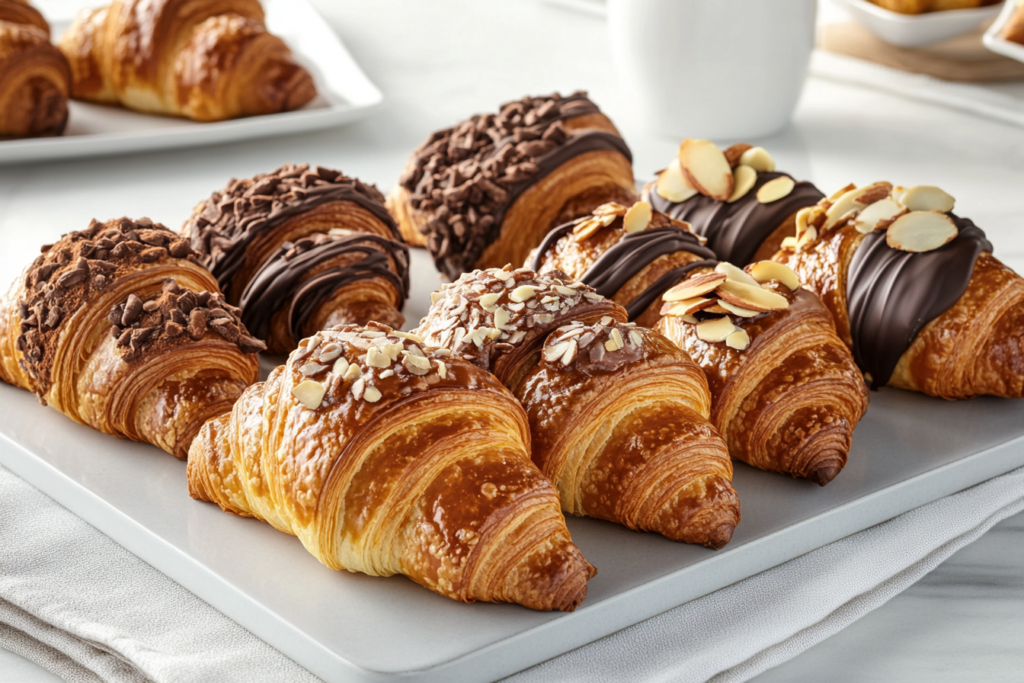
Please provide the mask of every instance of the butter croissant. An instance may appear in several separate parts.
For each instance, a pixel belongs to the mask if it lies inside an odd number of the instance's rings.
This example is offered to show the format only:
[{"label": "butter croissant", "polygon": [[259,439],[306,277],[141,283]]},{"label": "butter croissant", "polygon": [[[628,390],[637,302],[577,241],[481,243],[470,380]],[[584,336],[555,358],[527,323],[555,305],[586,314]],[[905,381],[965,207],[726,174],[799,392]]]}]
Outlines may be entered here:
[{"label": "butter croissant", "polygon": [[874,388],[887,385],[952,400],[984,395],[1019,398],[1024,394],[1024,280],[992,255],[992,246],[981,229],[971,221],[953,213],[954,198],[935,186],[894,187],[886,181],[858,188],[850,185],[802,213],[797,222],[798,231],[774,258],[797,271],[809,289],[818,293],[833,315],[840,336],[852,350],[866,380]]},{"label": "butter croissant", "polygon": [[585,598],[588,580],[595,572],[572,543],[559,508],[557,492],[528,458],[529,429],[522,409],[492,375],[446,352],[421,345],[411,336],[374,324],[367,327],[344,326],[304,339],[285,364],[243,394],[231,413],[207,422],[191,447],[188,466],[189,491],[194,498],[215,502],[228,511],[265,520],[279,530],[296,535],[306,548],[327,567],[382,576],[401,574],[442,595],[461,601],[515,602],[534,609],[572,611]]},{"label": "butter croissant", "polygon": [[451,128],[435,132],[413,153],[398,183],[387,200],[406,240],[413,244],[426,245],[440,271],[453,282],[465,271],[523,262],[528,251],[539,243],[548,230],[607,201],[632,201],[635,195],[631,153],[610,120],[581,91],[568,96],[528,97],[502,105],[498,113],[475,116]]},{"label": "butter croissant", "polygon": [[435,293],[434,303],[417,332],[430,342],[493,371],[523,404],[529,417],[534,461],[557,486],[564,511],[613,521],[634,529],[658,532],[672,539],[720,548],[729,541],[740,516],[738,499],[731,483],[732,468],[724,442],[708,421],[711,399],[703,374],[684,353],[659,334],[624,322],[625,310],[556,270],[541,276],[526,269],[506,270],[473,271]]},{"label": "butter croissant", "polygon": [[215,121],[295,110],[317,96],[311,75],[295,61],[283,41],[266,30],[263,11],[258,0],[116,0],[106,7],[82,10],[60,40],[59,47],[69,60],[74,78],[72,91],[75,98],[120,105],[143,112],[180,116],[202,121]]},{"label": "butter croissant", "polygon": [[222,299],[214,280],[182,238],[166,228],[147,219],[93,222],[87,230],[69,233],[43,252],[13,285],[0,307],[0,379],[35,393],[40,400],[73,419],[105,433],[152,444],[184,459],[191,441],[207,418],[226,412],[258,374],[256,355],[264,345],[249,336],[234,310]]},{"label": "butter croissant", "polygon": [[182,230],[218,280],[229,301],[241,308],[243,321],[256,337],[266,340],[271,353],[288,354],[303,337],[340,324],[365,324],[371,320],[399,328],[406,321],[400,312],[409,293],[409,253],[384,205],[384,198],[376,188],[327,168],[288,164],[272,172],[233,182],[198,205]]},{"label": "butter croissant", "polygon": [[7,137],[14,138],[54,136],[63,134],[68,118],[68,101],[71,85],[71,71],[66,59],[50,42],[49,26],[40,13],[23,0],[0,0],[0,139]]}]

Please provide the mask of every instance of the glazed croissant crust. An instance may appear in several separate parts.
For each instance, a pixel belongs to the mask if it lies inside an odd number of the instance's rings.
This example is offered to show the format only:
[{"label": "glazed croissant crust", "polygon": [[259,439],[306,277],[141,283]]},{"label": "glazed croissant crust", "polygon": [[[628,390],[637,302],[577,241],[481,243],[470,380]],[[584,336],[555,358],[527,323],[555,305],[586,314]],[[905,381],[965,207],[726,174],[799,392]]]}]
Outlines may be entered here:
[{"label": "glazed croissant crust", "polygon": [[529,429],[522,409],[493,376],[465,361],[418,343],[414,337],[374,324],[367,327],[344,326],[304,339],[285,365],[274,369],[267,381],[248,388],[230,414],[209,421],[191,447],[188,468],[189,489],[194,498],[215,502],[228,511],[265,520],[281,531],[296,535],[307,549],[328,567],[382,576],[401,574],[440,594],[459,601],[515,602],[537,610],[572,610],[585,598],[587,581],[595,572],[572,543],[559,509],[557,492],[528,458]]},{"label": "glazed croissant crust", "polygon": [[0,379],[35,393],[43,403],[92,428],[124,438],[151,443],[183,459],[193,438],[207,419],[228,411],[246,386],[258,378],[256,354],[264,345],[250,336],[218,292],[215,281],[177,234],[146,219],[100,222],[94,221],[87,230],[70,233],[53,245],[43,246],[43,252],[12,286],[0,308]]}]

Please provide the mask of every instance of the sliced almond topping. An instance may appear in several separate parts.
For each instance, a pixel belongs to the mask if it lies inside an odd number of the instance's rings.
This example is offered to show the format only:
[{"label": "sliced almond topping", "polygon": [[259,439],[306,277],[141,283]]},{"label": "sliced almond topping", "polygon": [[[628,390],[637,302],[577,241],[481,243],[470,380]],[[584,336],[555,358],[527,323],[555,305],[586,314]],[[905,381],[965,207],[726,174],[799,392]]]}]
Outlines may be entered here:
[{"label": "sliced almond topping", "polygon": [[605,215],[600,217],[602,227],[607,227],[613,224],[619,217],[613,214]]},{"label": "sliced almond topping", "polygon": [[734,180],[731,167],[721,150],[713,143],[707,140],[688,138],[681,143],[678,153],[678,158],[684,176],[690,185],[703,194],[719,201],[725,201],[732,195]]},{"label": "sliced almond topping", "polygon": [[781,247],[783,249],[796,249],[798,245],[797,238],[790,236],[786,237],[782,240]]},{"label": "sliced almond topping", "polygon": [[403,365],[411,374],[419,376],[427,374],[431,368],[430,360],[424,356],[418,356],[409,354],[403,358]]},{"label": "sliced almond topping", "polygon": [[907,208],[890,198],[884,198],[868,206],[854,218],[854,226],[857,231],[863,234],[867,234],[877,229],[886,229],[897,218],[907,212]]},{"label": "sliced almond topping", "polygon": [[344,377],[344,376],[349,368],[349,363],[346,358],[342,357],[336,360],[332,368],[331,372],[338,377]]},{"label": "sliced almond topping", "polygon": [[958,231],[951,218],[944,213],[936,211],[914,211],[897,218],[888,229],[885,242],[892,248],[909,252],[926,252],[939,248],[956,238]]},{"label": "sliced almond topping", "polygon": [[647,229],[652,217],[652,209],[650,204],[645,201],[639,201],[628,210],[623,219],[623,226],[626,233],[636,233]]},{"label": "sliced almond topping", "polygon": [[605,343],[606,350],[610,352],[619,350],[624,347],[624,341],[618,329],[612,329],[608,339]]},{"label": "sliced almond topping", "polygon": [[944,213],[952,211],[956,200],[940,188],[933,186],[920,185],[907,188],[902,198],[902,203],[911,211],[936,211]]},{"label": "sliced almond topping", "polygon": [[726,275],[727,279],[752,286],[758,287],[760,283],[742,269],[728,262],[719,262],[715,268],[715,272]]},{"label": "sliced almond topping", "polygon": [[307,408],[312,410],[320,407],[327,388],[322,384],[316,381],[307,379],[292,388],[291,392],[295,398]]},{"label": "sliced almond topping", "polygon": [[503,330],[507,324],[511,319],[511,314],[502,307],[498,307],[494,312],[494,321],[495,327],[499,330]]},{"label": "sliced almond topping", "polygon": [[393,331],[395,335],[400,337],[406,339],[419,343],[423,343],[424,339],[418,335],[413,333],[398,331]]},{"label": "sliced almond topping", "polygon": [[753,286],[729,280],[719,286],[716,292],[719,298],[740,307],[761,312],[787,309],[790,305],[785,297],[765,289],[758,285]]},{"label": "sliced almond topping", "polygon": [[741,156],[739,163],[744,165],[748,165],[758,172],[774,172],[776,169],[775,161],[765,149],[760,147],[752,147]]},{"label": "sliced almond topping", "polygon": [[818,239],[818,230],[813,227],[809,227],[802,235],[799,240],[797,240],[796,248],[803,249],[813,244]]},{"label": "sliced almond topping", "polygon": [[795,182],[790,176],[779,176],[761,186],[757,193],[757,199],[762,204],[768,204],[779,200],[791,194],[795,186]]},{"label": "sliced almond topping", "polygon": [[643,339],[641,335],[635,330],[631,330],[628,335],[630,340],[633,344],[637,346],[641,346]]},{"label": "sliced almond topping", "polygon": [[663,301],[671,302],[688,300],[714,291],[719,285],[727,279],[727,275],[720,272],[703,274],[692,277],[666,291],[662,297]]},{"label": "sliced almond topping", "polygon": [[849,192],[857,189],[857,185],[851,183],[838,190],[829,197],[828,197],[827,201],[831,203],[836,201],[844,195]]},{"label": "sliced almond topping", "polygon": [[729,318],[724,317],[711,320],[702,321],[696,324],[696,331],[697,337],[703,341],[715,343],[723,341],[737,329]]},{"label": "sliced almond topping", "polygon": [[377,388],[373,386],[369,386],[365,388],[362,396],[363,400],[364,400],[370,403],[375,403],[380,400],[382,396],[381,392]]},{"label": "sliced almond topping", "polygon": [[696,317],[692,315],[686,315],[682,316],[678,316],[678,319],[690,324],[696,324],[698,321]]},{"label": "sliced almond topping", "polygon": [[334,360],[340,356],[343,350],[342,344],[332,342],[324,346],[321,350],[318,360],[322,363],[328,363]]},{"label": "sliced almond topping", "polygon": [[839,196],[827,210],[824,230],[827,231],[842,224],[845,220],[851,218],[864,207],[860,200],[864,197],[869,197],[877,193],[877,188],[889,186],[889,183],[876,183],[865,187],[851,189]]},{"label": "sliced almond topping", "polygon": [[517,303],[525,302],[533,297],[538,288],[534,286],[522,285],[513,289],[509,296],[510,300]]},{"label": "sliced almond topping", "polygon": [[800,284],[799,279],[795,272],[787,266],[773,261],[764,260],[753,264],[747,267],[747,271],[758,283],[763,284],[767,283],[773,280],[779,281],[792,291],[798,288]]},{"label": "sliced almond topping", "polygon": [[597,216],[605,216],[609,215],[616,216],[622,216],[626,214],[628,208],[623,205],[613,202],[608,202],[597,207],[592,211],[592,215]]},{"label": "sliced almond topping", "polygon": [[487,293],[480,297],[478,301],[483,308],[488,309],[494,306],[501,297],[501,293]]},{"label": "sliced almond topping", "polygon": [[757,173],[752,167],[745,165],[739,165],[734,170],[734,189],[732,194],[726,202],[731,203],[737,201],[749,193],[756,182]]},{"label": "sliced almond topping", "polygon": [[442,379],[446,379],[447,375],[447,365],[441,360],[437,361],[438,369],[438,374]]},{"label": "sliced almond topping", "polygon": [[717,301],[717,306],[724,310],[728,314],[735,315],[741,317],[755,317],[761,313],[758,311],[752,310],[735,305],[725,300],[721,299]]},{"label": "sliced almond topping", "polygon": [[796,233],[794,238],[798,240],[810,225],[809,221],[811,214],[811,208],[800,209],[797,213],[795,219]]},{"label": "sliced almond topping", "polygon": [[578,242],[581,242],[588,238],[604,227],[600,218],[590,218],[576,225],[573,230],[574,239]]},{"label": "sliced almond topping", "polygon": [[905,205],[904,202],[905,195],[907,188],[900,186],[894,186],[890,194],[890,196],[897,202]]},{"label": "sliced almond topping", "polygon": [[367,350],[366,357],[367,366],[381,368],[389,368],[392,361],[391,356],[378,347],[371,347]]},{"label": "sliced almond topping", "polygon": [[720,315],[729,315],[730,311],[718,304],[720,300],[713,300],[715,304],[703,310],[709,313]]},{"label": "sliced almond topping", "polygon": [[884,182],[877,182],[869,186],[866,191],[856,198],[856,203],[864,207],[868,206],[876,202],[889,197],[892,189],[891,183]]},{"label": "sliced almond topping", "polygon": [[744,153],[753,148],[752,145],[744,143],[738,143],[732,145],[722,152],[733,169],[742,164],[740,160]]},{"label": "sliced almond topping", "polygon": [[308,362],[301,367],[300,370],[301,373],[306,376],[311,376],[316,374],[327,368],[327,366],[319,364],[315,362]]},{"label": "sliced almond topping", "polygon": [[552,362],[562,357],[568,348],[570,342],[566,341],[547,346],[544,350],[544,354],[545,360]]},{"label": "sliced almond topping", "polygon": [[715,300],[702,297],[696,297],[677,302],[668,302],[663,305],[660,314],[676,316],[691,315],[701,310],[707,309],[715,304]]},{"label": "sliced almond topping", "polygon": [[366,385],[366,382],[364,378],[360,377],[352,385],[350,390],[354,398],[357,400],[361,399]]},{"label": "sliced almond topping", "polygon": [[575,339],[570,339],[567,343],[567,349],[561,356],[560,360],[563,365],[567,366],[572,362],[576,355],[578,349],[578,345]]},{"label": "sliced almond topping", "polygon": [[362,372],[360,366],[355,363],[351,363],[348,367],[343,376],[343,379],[347,381],[360,377]]},{"label": "sliced almond topping", "polygon": [[667,168],[658,175],[656,186],[656,190],[659,195],[670,202],[679,203],[687,200],[697,194],[697,190],[690,186],[683,174],[678,157],[671,162]]},{"label": "sliced almond topping", "polygon": [[750,341],[748,333],[744,330],[738,328],[726,338],[726,345],[737,350],[745,350],[749,345]]}]

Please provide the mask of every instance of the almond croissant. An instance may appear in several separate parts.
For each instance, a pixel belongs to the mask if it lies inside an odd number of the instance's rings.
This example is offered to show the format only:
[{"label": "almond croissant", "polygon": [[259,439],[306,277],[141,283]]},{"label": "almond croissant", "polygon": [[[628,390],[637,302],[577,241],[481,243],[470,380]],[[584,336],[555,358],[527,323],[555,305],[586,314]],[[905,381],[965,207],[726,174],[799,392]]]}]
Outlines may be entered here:
[{"label": "almond croissant", "polygon": [[327,567],[382,576],[401,574],[440,594],[459,601],[515,602],[534,609],[571,611],[584,599],[593,570],[572,543],[559,508],[557,492],[528,458],[529,430],[523,410],[492,375],[446,352],[420,345],[410,336],[373,323],[369,327],[342,326],[302,341],[285,364],[243,394],[231,413],[207,422],[191,447],[188,466],[189,490],[194,498],[215,502],[228,511],[265,520],[279,530],[296,535],[306,548]]},{"label": "almond croissant", "polygon": [[258,365],[255,354],[265,346],[249,336],[234,310],[222,298],[210,273],[202,267],[186,241],[166,228],[147,219],[94,222],[86,230],[65,235],[41,254],[13,285],[0,308],[0,379],[35,393],[43,403],[92,428],[124,438],[151,443],[183,459],[193,438],[208,418],[227,412],[246,386],[257,379]]}]

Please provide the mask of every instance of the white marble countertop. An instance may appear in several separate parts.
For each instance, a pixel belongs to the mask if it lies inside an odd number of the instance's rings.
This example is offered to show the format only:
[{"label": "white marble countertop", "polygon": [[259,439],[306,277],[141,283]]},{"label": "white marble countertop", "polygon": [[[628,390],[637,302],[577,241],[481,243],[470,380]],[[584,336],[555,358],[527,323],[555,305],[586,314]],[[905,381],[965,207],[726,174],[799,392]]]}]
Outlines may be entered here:
[{"label": "white marble countertop", "polygon": [[[387,189],[395,182],[409,152],[431,131],[524,94],[585,89],[614,120],[633,149],[638,178],[666,164],[679,141],[647,135],[631,121],[629,103],[622,100],[604,47],[604,22],[536,2],[501,3],[448,0],[419,3],[408,0],[313,0],[387,99],[383,110],[368,120],[331,131],[206,148],[101,159],[0,168],[0,272],[11,278],[42,244],[64,232],[86,226],[92,217],[145,216],[178,227],[196,202],[230,178],[269,170],[286,161],[308,161],[338,168]],[[986,229],[1001,259],[1024,273],[1024,130],[875,91],[810,79],[791,128],[771,138],[751,140],[770,149],[781,167],[830,191],[850,182],[863,183],[883,179],[902,184],[938,184],[956,195],[958,210]],[[1024,658],[1024,515],[1006,521],[946,562],[911,589],[846,630],[756,680],[763,681],[864,680],[934,681],[1021,680]],[[0,650],[0,682],[54,680],[50,675]]]}]

